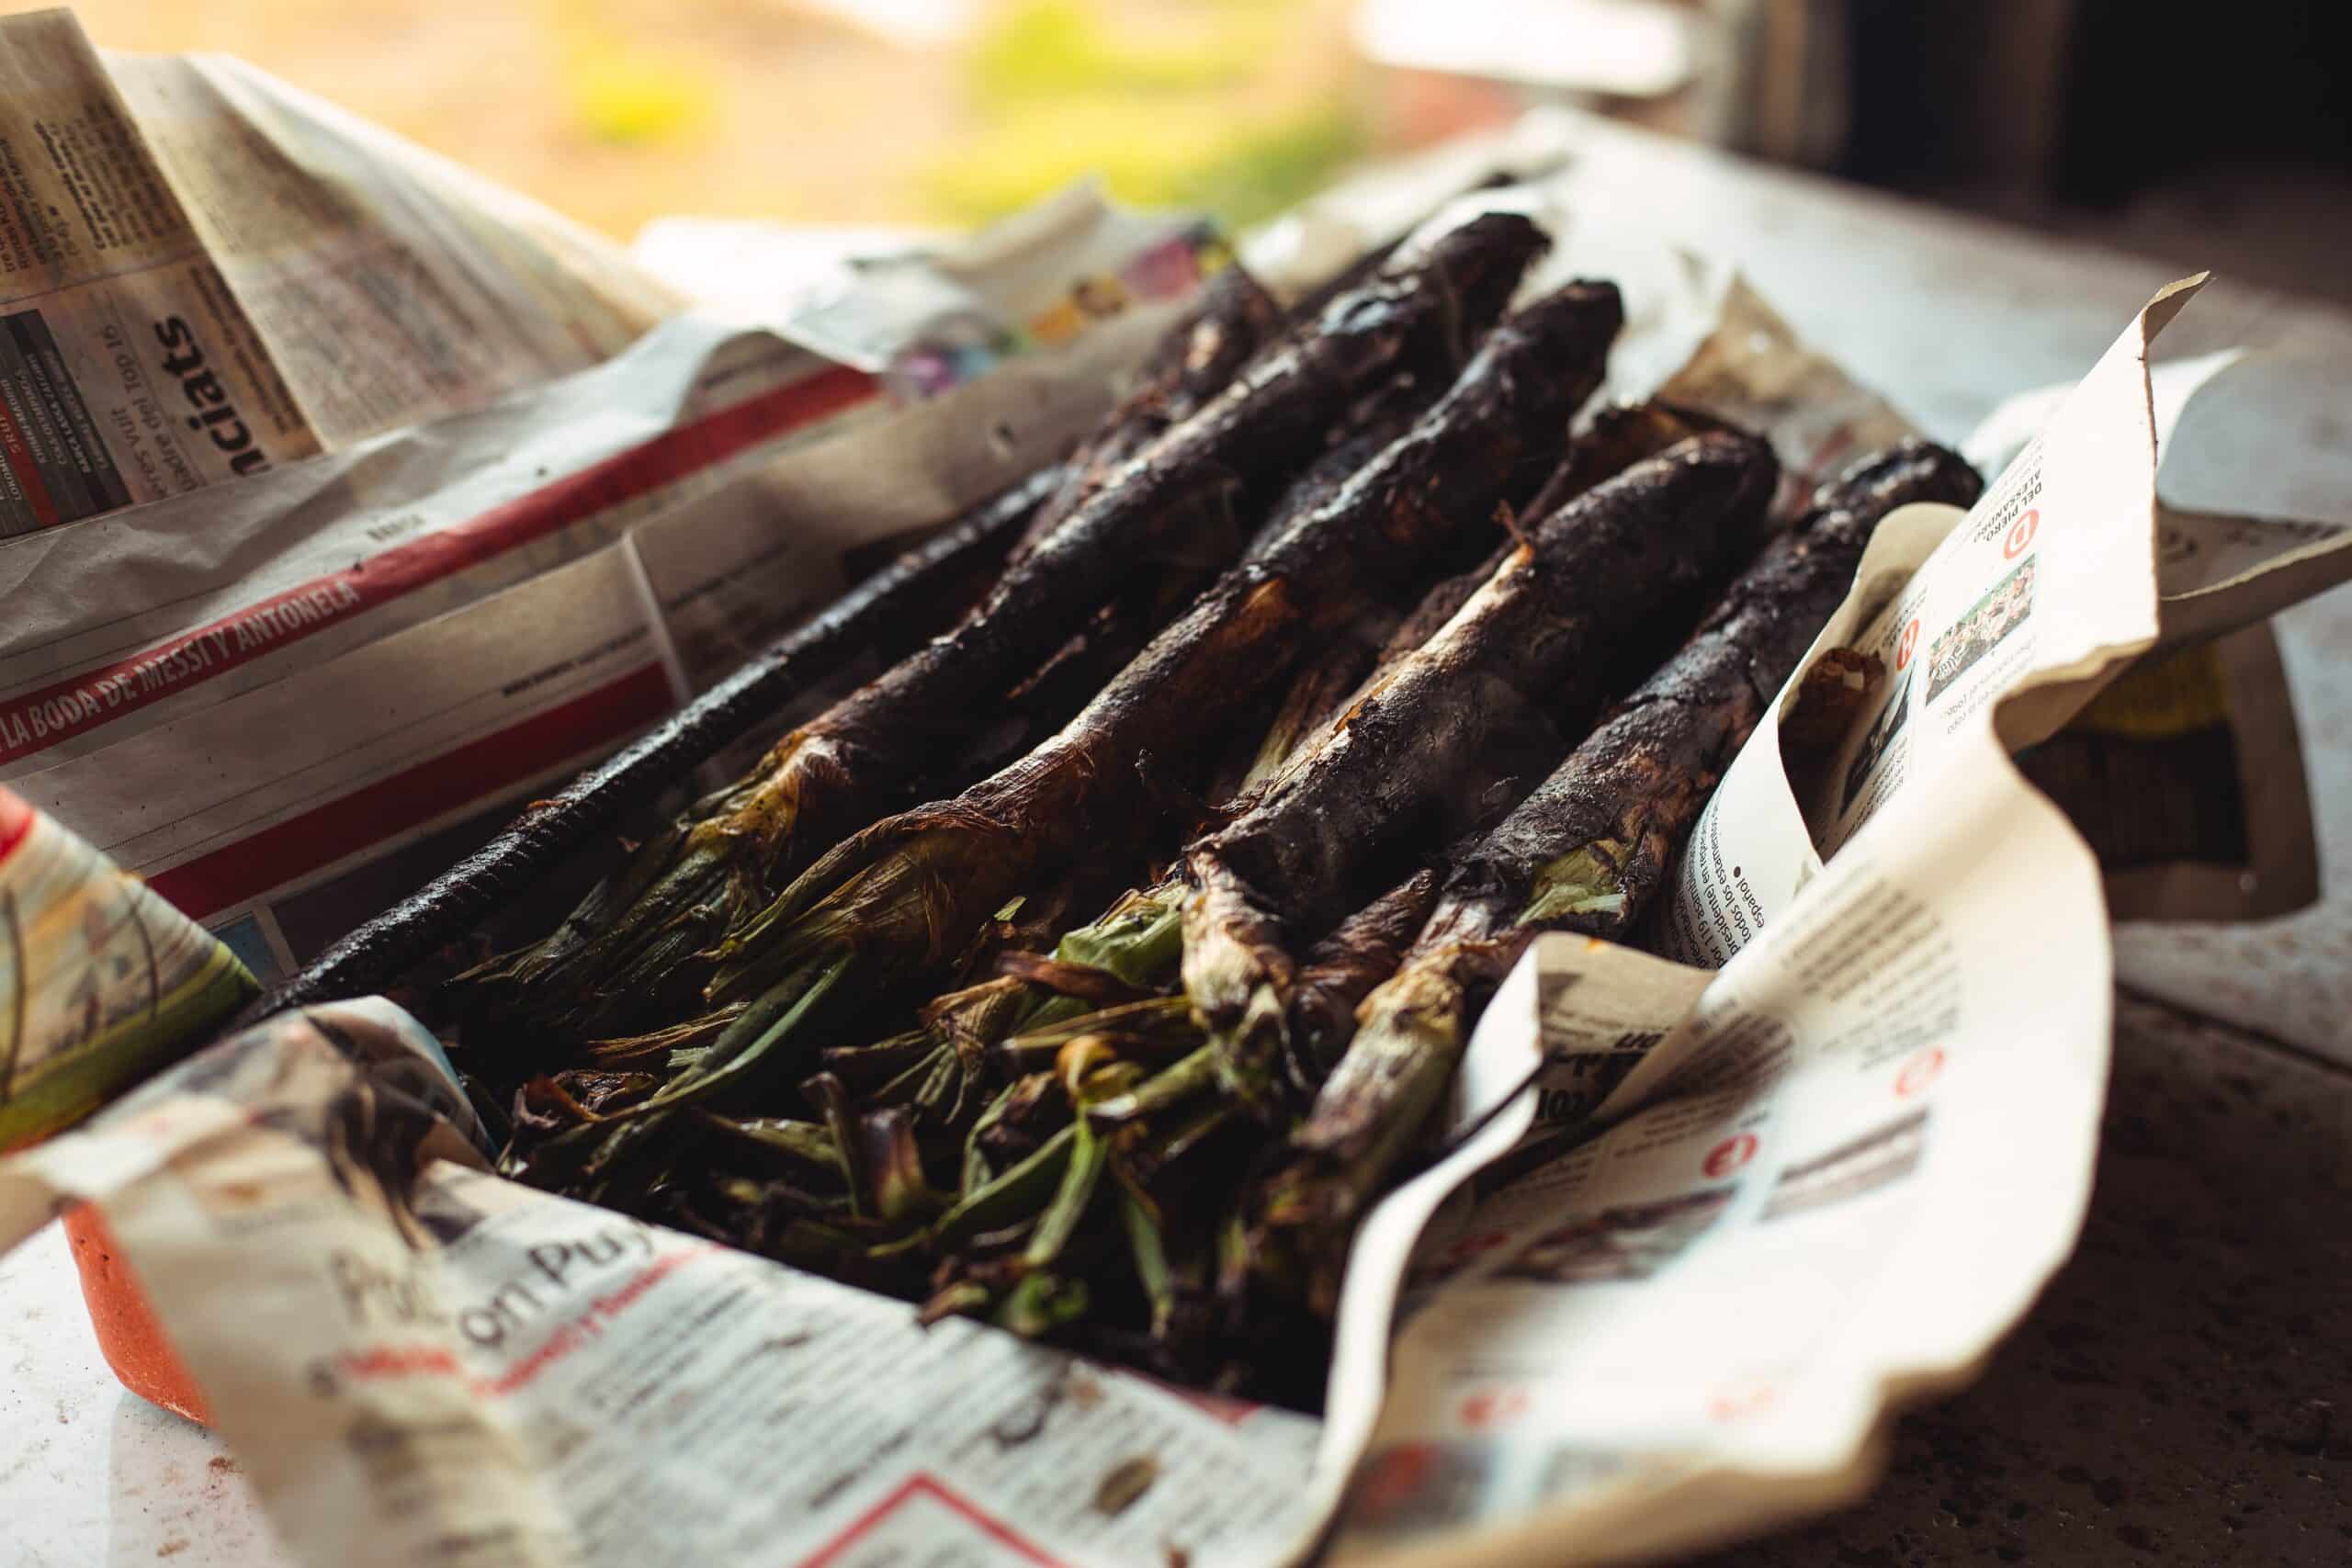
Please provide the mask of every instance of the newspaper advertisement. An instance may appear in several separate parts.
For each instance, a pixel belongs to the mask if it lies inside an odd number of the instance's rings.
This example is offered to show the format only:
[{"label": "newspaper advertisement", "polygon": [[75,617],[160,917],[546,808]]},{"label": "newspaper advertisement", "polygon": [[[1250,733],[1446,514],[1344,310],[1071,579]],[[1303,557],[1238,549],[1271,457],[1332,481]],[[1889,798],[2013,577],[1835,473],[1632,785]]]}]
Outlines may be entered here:
[{"label": "newspaper advertisement", "polygon": [[[492,831],[515,800],[626,739],[845,585],[842,554],[939,521],[1046,462],[1107,404],[1117,378],[1222,250],[1201,224],[1125,214],[1080,192],[930,262],[905,261],[815,305],[838,323],[864,300],[855,335],[837,326],[831,340],[873,368],[823,356],[773,332],[675,317],[611,360],[481,409],[262,476],[227,493],[181,499],[0,547],[0,589],[26,609],[0,645],[0,778],[141,875],[181,909],[220,931],[265,981],[405,892]],[[1069,330],[1061,314],[1082,288],[1106,312]]]},{"label": "newspaper advertisement", "polygon": [[70,11],[51,10],[0,18],[0,537],[22,535],[277,470],[288,463],[587,367],[621,349],[679,302],[612,244],[231,61],[117,56],[103,63]]}]

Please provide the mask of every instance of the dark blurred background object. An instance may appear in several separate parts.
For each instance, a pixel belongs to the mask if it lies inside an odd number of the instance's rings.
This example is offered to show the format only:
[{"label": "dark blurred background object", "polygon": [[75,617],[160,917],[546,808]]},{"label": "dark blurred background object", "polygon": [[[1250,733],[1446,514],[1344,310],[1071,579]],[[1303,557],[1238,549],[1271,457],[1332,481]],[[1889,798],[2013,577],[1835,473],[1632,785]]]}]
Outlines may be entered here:
[{"label": "dark blurred background object", "polygon": [[1357,7],[1357,45],[1383,76],[1376,92],[1382,130],[1404,141],[1499,120],[1529,102],[1562,101],[1727,148],[2062,232],[2221,269],[2248,281],[2352,299],[2352,269],[2341,261],[2352,241],[2352,6],[2342,0],[2243,0],[2222,8],[2168,0],[1458,0],[1444,6],[1368,0]]},{"label": "dark blurred background object", "polygon": [[1817,0],[1797,7],[1843,36],[1849,121],[1829,171],[2038,224],[2214,265],[2245,279],[2352,299],[2352,271],[2341,260],[2352,240],[2352,8],[2338,0],[2239,0],[2224,8],[2145,0]]}]

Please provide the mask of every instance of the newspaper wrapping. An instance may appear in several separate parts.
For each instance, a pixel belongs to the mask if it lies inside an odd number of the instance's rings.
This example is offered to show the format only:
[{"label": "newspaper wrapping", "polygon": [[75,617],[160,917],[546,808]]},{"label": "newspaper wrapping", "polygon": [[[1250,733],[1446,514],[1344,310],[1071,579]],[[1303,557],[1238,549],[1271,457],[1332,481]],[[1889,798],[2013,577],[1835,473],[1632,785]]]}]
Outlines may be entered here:
[{"label": "newspaper wrapping", "polygon": [[[2010,766],[1996,725],[2021,706],[2041,727],[2064,716],[2033,698],[2155,642],[2154,437],[2143,353],[2178,293],[2143,316],[1973,514],[1938,509],[1893,519],[1824,646],[1889,602],[1888,549],[1933,564],[1933,538],[2006,540],[2037,472],[2040,550],[2140,564],[2133,578],[2055,568],[2042,580],[2086,595],[1996,693],[1714,974],[1571,938],[1543,942],[1487,1011],[1459,1083],[1458,1148],[1374,1211],[1351,1258],[1326,1422],[1201,1401],[961,1324],[919,1331],[907,1307],[495,1180],[432,1116],[431,1036],[379,1001],[285,1016],[201,1055],[79,1131],[16,1157],[0,1175],[0,1224],[21,1235],[63,1200],[97,1201],[290,1546],[314,1561],[590,1562],[707,1560],[752,1542],[783,1562],[879,1562],[911,1540],[961,1562],[1280,1561],[1331,1532],[1339,1561],[1510,1561],[1530,1550],[1597,1559],[1694,1544],[1849,1495],[1866,1481],[1871,1436],[1890,1397],[1965,1374],[2067,1252],[2086,1198],[2106,1055],[2110,972],[2096,863],[2080,840]],[[1729,839],[1735,864],[1772,846]]]},{"label": "newspaper wrapping", "polygon": [[[2347,396],[2343,367],[2306,353],[2233,350],[2155,366],[2150,374],[2161,445],[2159,516],[2165,651],[2161,649],[2100,695],[2064,732],[2024,755],[2028,776],[2060,803],[2101,856],[2114,919],[2247,920],[2279,916],[2317,897],[2311,806],[2276,640],[2266,623],[2211,637],[2196,607],[2227,608],[2230,623],[2245,622],[2325,584],[2352,519],[2343,456],[2301,439],[2310,422]],[[1970,456],[1987,471],[1998,471],[2038,433],[2065,389],[2051,388],[2015,396],[1985,419],[1970,443]],[[2178,952],[2161,931],[2140,931],[2138,963],[2125,962],[2123,978],[2143,986],[2159,976],[2150,965]],[[2263,598],[2248,599],[2233,578],[2261,567]]]},{"label": "newspaper wrapping", "polygon": [[[2162,632],[2148,341],[2188,293],[2177,287],[2137,320],[1973,513],[1922,507],[1889,521],[1818,648],[1865,646],[1899,614],[1958,625],[2031,557],[2028,624],[1966,655],[1931,702],[1918,676],[1905,774],[1860,727],[1860,801],[1825,858],[1815,847],[1768,724],[1730,771],[1765,774],[1771,810],[1715,810],[1683,874],[1674,929],[1730,933],[1716,972],[1576,939],[1541,942],[1487,1010],[1463,1068],[1445,1156],[1372,1213],[1351,1255],[1325,1420],[1203,1400],[962,1324],[916,1329],[911,1308],[489,1178],[428,1032],[380,1000],[288,1013],[202,1053],[74,1132],[0,1163],[0,1242],[14,1242],[68,1201],[100,1206],[290,1549],[308,1562],[388,1563],[703,1562],[755,1545],[768,1561],[1090,1562],[1285,1561],[1326,1541],[1340,1562],[1601,1560],[1693,1545],[1846,1497],[1867,1481],[1871,1438],[1892,1398],[1965,1375],[2072,1246],[2086,1192],[2107,1054],[2110,966],[2098,863],[2058,811],[2020,780],[2007,750],[2053,733]],[[1896,415],[1788,339],[1728,273],[1678,255],[1629,282],[1632,363],[1667,371],[1646,384],[1764,424],[1800,471],[1899,429]],[[2211,633],[2312,590],[2344,558],[2285,547],[2247,558],[2199,612]]]}]

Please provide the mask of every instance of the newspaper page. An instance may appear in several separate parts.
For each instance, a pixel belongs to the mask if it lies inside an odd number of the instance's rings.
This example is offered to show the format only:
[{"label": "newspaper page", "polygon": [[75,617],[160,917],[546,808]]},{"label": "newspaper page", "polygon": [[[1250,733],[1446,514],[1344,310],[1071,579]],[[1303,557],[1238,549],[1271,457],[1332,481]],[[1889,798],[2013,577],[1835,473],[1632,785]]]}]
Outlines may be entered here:
[{"label": "newspaper page", "polygon": [[26,534],[260,472],[320,450],[321,442],[194,228],[141,132],[70,12],[50,11],[0,18],[0,538]]},{"label": "newspaper page", "polygon": [[0,539],[274,471],[294,461],[602,361],[677,307],[678,299],[608,243],[235,62],[116,55],[103,64],[69,10],[0,17]]},{"label": "newspaper page", "polygon": [[176,1056],[254,994],[254,983],[232,953],[140,882],[106,862],[90,844],[0,787],[0,1151],[25,1144],[69,1125]]},{"label": "newspaper page", "polygon": [[1280,1411],[1172,1389],[960,1321],[919,1327],[911,1306],[489,1177],[450,1119],[469,1116],[431,1036],[399,1010],[374,999],[281,1016],[206,1051],[75,1133],[0,1167],[0,1245],[14,1244],[63,1201],[96,1201],[285,1540],[304,1560],[356,1565],[789,1562],[877,1565],[909,1560],[981,1563],[1256,1562],[1298,1529],[1315,1422]]},{"label": "newspaper page", "polygon": [[[990,341],[950,356],[931,307],[867,311],[862,351],[886,366],[931,367],[917,391],[894,393],[895,378],[823,358],[775,334],[681,316],[609,362],[479,411],[265,476],[231,491],[145,509],[0,547],[0,582],[28,612],[0,643],[0,776],[226,937],[266,980],[414,886],[492,831],[515,801],[621,742],[843,586],[843,553],[940,520],[1047,461],[1105,407],[1117,380],[1218,254],[1212,234],[1189,221],[1136,218],[1087,198],[1023,229],[1026,289],[996,286]],[[1116,307],[1057,347],[1040,347],[1032,325],[1104,276],[1131,279]]]},{"label": "newspaper page", "polygon": [[[1453,1157],[1395,1195],[1368,1222],[1351,1258],[1318,1478],[1340,1512],[1335,1562],[1611,1562],[1690,1549],[1854,1497],[1869,1483],[1872,1438],[1889,1398],[1958,1381],[2022,1313],[2069,1251],[2087,1198],[2105,1078],[2111,977],[2096,864],[2058,812],[2020,783],[1981,728],[1976,756],[1893,806],[1806,886],[1785,914],[1707,982],[1695,1012],[1677,1020],[1671,992],[1646,1021],[1665,1036],[1600,1108],[1608,1130],[1531,1167],[1509,1154],[1533,1125],[1536,1101],[1520,1094]],[[1489,1008],[1462,1074],[1465,1116],[1517,1087],[1551,1042],[1538,984],[1573,988],[1598,964],[1580,942],[1549,938]],[[1489,1161],[1502,1181],[1414,1243],[1442,1197]]]},{"label": "newspaper page", "polygon": [[373,434],[436,419],[606,359],[684,303],[628,260],[617,244],[251,66],[224,55],[151,56],[108,52],[105,65],[205,247],[259,334],[322,446],[334,450]]}]

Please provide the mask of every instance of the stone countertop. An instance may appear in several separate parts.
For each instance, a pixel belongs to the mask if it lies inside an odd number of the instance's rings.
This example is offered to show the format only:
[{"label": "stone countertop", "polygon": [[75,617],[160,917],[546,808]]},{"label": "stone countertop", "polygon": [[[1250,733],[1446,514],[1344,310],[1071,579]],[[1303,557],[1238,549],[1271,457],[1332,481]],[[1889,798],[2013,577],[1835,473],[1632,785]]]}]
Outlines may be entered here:
[{"label": "stone countertop", "polygon": [[[2228,1017],[2233,1028],[2129,994],[2120,1002],[2114,1080],[2088,1224],[2076,1256],[1973,1388],[1896,1423],[1886,1479],[1864,1504],[1806,1529],[1718,1554],[1710,1568],[1939,1568],[1965,1563],[2309,1564],[2352,1562],[2352,1500],[2335,1487],[2352,1455],[2352,590],[2339,590],[2277,621],[2303,739],[2323,858],[2324,901],[2289,919],[2238,928],[2127,928],[2118,932],[2118,974],[2128,987]],[[2191,267],[2068,245],[1589,119],[1578,121],[1577,210],[1623,211],[1736,261],[1799,332],[1943,439],[1958,439],[2010,392],[2078,378],[2155,288]],[[0,1567],[172,1562],[173,1568],[264,1567],[280,1559],[236,1464],[209,1435],[120,1391],[95,1352],[62,1236],[53,1227],[0,1262],[0,1356],[11,1364],[0,1406]],[[2352,364],[2352,317],[2220,279],[2165,333],[2160,357],[2279,344]]]},{"label": "stone countertop", "polygon": [[291,1562],[281,1554],[238,1463],[213,1434],[127,1392],[117,1382],[96,1349],[63,1230],[53,1223],[0,1261],[0,1350],[7,1368],[0,1395],[0,1568],[273,1568]]},{"label": "stone countertop", "polygon": [[1896,1422],[1885,1476],[1863,1505],[1806,1528],[1703,1558],[1704,1568],[1956,1568],[1962,1564],[2322,1565],[2352,1562],[2352,1072],[2287,1055],[2263,1038],[2190,1019],[2158,1002],[2120,998],[2114,1066],[2091,1207],[2076,1253],[1973,1386]]}]

